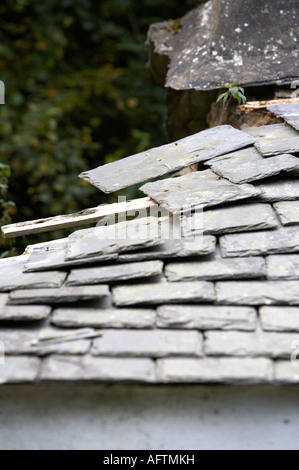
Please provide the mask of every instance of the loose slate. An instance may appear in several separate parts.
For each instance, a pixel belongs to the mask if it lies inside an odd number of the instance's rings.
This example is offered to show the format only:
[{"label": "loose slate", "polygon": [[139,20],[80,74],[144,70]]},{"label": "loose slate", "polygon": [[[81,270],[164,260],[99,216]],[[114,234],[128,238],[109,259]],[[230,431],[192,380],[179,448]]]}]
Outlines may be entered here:
[{"label": "loose slate", "polygon": [[182,302],[187,302],[191,303],[200,301],[205,302],[213,301],[215,298],[214,288],[212,283],[204,281],[199,282],[182,282],[175,286],[171,283],[165,282],[148,284],[132,285],[115,287],[113,290],[113,300],[116,306],[122,306],[144,304],[155,304],[157,305],[165,303]]},{"label": "loose slate", "polygon": [[73,287],[69,286],[65,287],[64,286],[58,289],[35,289],[19,290],[13,291],[10,295],[10,304],[34,304],[74,302],[81,300],[89,300],[101,298],[109,295],[109,287],[105,285],[96,285],[94,286],[79,286]]},{"label": "loose slate", "polygon": [[272,112],[277,115],[281,116],[286,122],[297,130],[299,131],[299,103],[293,103],[295,104],[288,103],[290,104],[285,104],[269,106],[266,108],[271,112]]},{"label": "loose slate", "polygon": [[24,305],[16,306],[8,305],[5,307],[0,308],[0,321],[40,321],[46,319],[50,315],[51,311],[51,307],[44,305],[32,305],[28,306]]},{"label": "loose slate", "polygon": [[278,155],[284,153],[294,153],[299,152],[299,133],[294,129],[284,125],[285,124],[275,124],[273,125],[269,125],[258,127],[245,128],[243,131],[256,138],[255,146],[260,153],[264,156],[269,156]]},{"label": "loose slate", "polygon": [[275,209],[282,224],[286,226],[289,225],[294,225],[299,224],[299,201],[285,201],[281,202],[277,202],[274,206]]},{"label": "loose slate", "polygon": [[299,169],[299,159],[293,155],[287,154],[282,154],[269,158],[263,158],[255,148],[250,148],[235,152],[234,152],[207,162],[206,164],[218,175],[227,179],[234,183],[243,183],[250,182],[266,178],[280,173],[283,171],[290,171]]},{"label": "loose slate", "polygon": [[270,202],[281,201],[294,200],[299,199],[299,178],[289,177],[285,179],[281,178],[264,182],[259,182],[254,185],[260,192],[259,199]]},{"label": "loose slate", "polygon": [[147,261],[149,262],[137,263],[132,263],[115,265],[103,266],[92,268],[76,269],[72,270],[67,280],[66,285],[72,286],[77,285],[88,285],[132,279],[156,276],[161,274],[163,269],[163,263],[159,261]]},{"label": "loose slate", "polygon": [[79,175],[82,179],[86,180],[101,190],[106,193],[114,192],[132,185],[173,172],[198,162],[205,161],[232,151],[237,149],[242,148],[254,143],[255,139],[229,125],[225,125],[208,129],[175,142],[137,154],[83,173]]},{"label": "loose slate", "polygon": [[242,185],[238,185],[217,176],[210,170],[192,172],[183,176],[179,177],[146,184],[139,189],[148,195],[172,213],[178,213],[184,208],[189,211],[190,207],[198,208],[202,208],[233,201],[244,199],[258,195],[259,191],[251,185],[246,184]]}]

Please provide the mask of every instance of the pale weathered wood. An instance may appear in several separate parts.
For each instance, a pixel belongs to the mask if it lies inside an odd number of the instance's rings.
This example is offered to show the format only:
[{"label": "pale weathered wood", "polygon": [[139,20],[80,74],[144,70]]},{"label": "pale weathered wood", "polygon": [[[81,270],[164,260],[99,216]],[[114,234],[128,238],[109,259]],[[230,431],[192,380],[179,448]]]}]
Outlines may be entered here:
[{"label": "pale weathered wood", "polygon": [[6,238],[11,238],[23,235],[52,231],[57,229],[74,227],[91,223],[97,222],[104,217],[124,213],[130,211],[136,211],[149,208],[158,204],[148,197],[129,201],[127,201],[100,206],[82,211],[77,213],[30,221],[8,225],[1,228],[3,236]]},{"label": "pale weathered wood", "polygon": [[266,108],[270,106],[276,105],[287,104],[294,104],[299,103],[299,98],[295,98],[291,99],[292,98],[288,98],[286,99],[282,99],[259,101],[253,101],[249,102],[249,101],[245,104],[238,106],[238,110],[248,113],[256,109]]}]

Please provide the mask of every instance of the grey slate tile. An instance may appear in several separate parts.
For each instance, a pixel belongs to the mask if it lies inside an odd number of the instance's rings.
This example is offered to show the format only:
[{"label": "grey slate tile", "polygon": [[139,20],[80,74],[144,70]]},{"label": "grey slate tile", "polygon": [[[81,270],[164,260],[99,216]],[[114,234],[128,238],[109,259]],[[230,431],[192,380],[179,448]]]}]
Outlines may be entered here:
[{"label": "grey slate tile", "polygon": [[0,260],[0,291],[4,292],[16,289],[25,288],[25,289],[38,288],[59,288],[63,283],[66,278],[67,273],[59,271],[50,271],[37,274],[33,273],[24,273],[22,272],[27,256],[22,256]]},{"label": "grey slate tile", "polygon": [[217,282],[215,289],[218,303],[226,305],[277,305],[282,304],[299,305],[299,281],[224,281],[222,282]]},{"label": "grey slate tile", "polygon": [[267,275],[268,279],[273,280],[281,280],[285,279],[294,280],[299,279],[299,254],[293,254],[289,255],[274,255],[266,257],[267,271]]},{"label": "grey slate tile", "polygon": [[63,308],[54,310],[53,314],[51,319],[52,323],[60,327],[81,327],[108,328],[153,328],[155,324],[156,314],[154,310],[146,309],[108,309],[86,308],[77,308],[67,309]]},{"label": "grey slate tile", "polygon": [[218,175],[225,178],[234,183],[246,183],[262,179],[276,175],[284,171],[299,170],[299,159],[293,155],[287,154],[282,154],[272,157],[266,158],[262,157],[254,147],[241,150],[217,158],[206,163]]},{"label": "grey slate tile", "polygon": [[0,384],[15,383],[32,383],[37,379],[39,371],[40,361],[38,358],[30,357],[15,356],[13,357],[5,357],[5,364],[0,364]]},{"label": "grey slate tile", "polygon": [[33,305],[29,306],[24,305],[14,306],[8,305],[8,306],[0,308],[0,321],[38,321],[46,319],[50,315],[51,311],[51,307],[44,305]]},{"label": "grey slate tile", "polygon": [[[4,342],[5,350],[5,354],[10,355],[34,355],[43,356],[54,353],[61,354],[77,354],[81,355],[87,353],[90,347],[91,341],[86,339],[70,341],[56,344],[39,346],[32,346],[31,342],[37,339],[43,331],[52,332],[57,334],[61,334],[61,330],[49,328],[43,330],[35,328],[36,329],[30,328],[0,328],[0,341]],[[67,332],[67,330],[63,330],[63,334]]]},{"label": "grey slate tile", "polygon": [[191,235],[187,237],[174,240],[164,240],[163,246],[162,245],[142,251],[120,254],[118,260],[121,262],[126,262],[153,259],[165,259],[175,257],[185,257],[206,255],[211,253],[215,250],[216,238],[211,236],[196,235],[196,236]]},{"label": "grey slate tile", "polygon": [[255,357],[260,356],[265,356],[275,358],[290,358],[291,352],[292,352],[291,345],[298,337],[298,333],[264,332],[257,331],[255,332],[236,332],[232,331],[228,332],[216,331],[205,332],[205,344],[204,342],[205,354],[213,356],[251,356]]},{"label": "grey slate tile", "polygon": [[74,302],[81,300],[89,300],[101,298],[109,295],[109,287],[106,285],[95,285],[93,286],[64,286],[58,289],[35,289],[19,290],[13,291],[10,295],[10,304],[34,304]]},{"label": "grey slate tile", "polygon": [[155,378],[155,366],[153,360],[144,358],[105,358],[86,356],[82,358],[71,356],[64,356],[54,355],[43,360],[40,378],[41,381],[70,381],[121,382],[153,382]]},{"label": "grey slate tile", "polygon": [[223,257],[237,257],[254,256],[266,254],[274,254],[299,252],[299,231],[297,227],[285,227],[270,231],[257,232],[234,234],[230,234],[220,237],[220,242],[221,253]]},{"label": "grey slate tile", "polygon": [[294,200],[299,199],[299,178],[289,176],[291,177],[284,179],[278,179],[270,180],[265,182],[261,182],[255,183],[255,187],[262,193],[258,197],[258,199],[271,202],[280,201]]},{"label": "grey slate tile", "polygon": [[218,251],[210,256],[208,260],[192,261],[193,262],[168,263],[165,268],[165,275],[169,282],[181,281],[202,280],[240,279],[243,278],[257,278],[265,276],[266,273],[265,262],[262,257],[236,258],[222,258]]},{"label": "grey slate tile", "polygon": [[225,383],[268,383],[273,381],[273,363],[270,359],[262,358],[206,358],[199,359],[184,358],[180,359],[172,358],[157,360],[157,380],[166,383]]},{"label": "grey slate tile", "polygon": [[106,193],[117,191],[121,189],[165,174],[170,173],[195,163],[209,159],[246,146],[254,143],[254,139],[246,134],[228,125],[208,129],[180,140],[176,142],[152,149],[82,173],[78,175]]},{"label": "grey slate tile", "polygon": [[233,206],[210,209],[203,212],[199,212],[183,218],[184,229],[186,234],[196,233],[196,230],[203,230],[203,234],[219,234],[232,232],[259,230],[276,228],[278,225],[277,217],[273,209],[270,204],[262,203],[252,203],[244,204],[240,204]]},{"label": "grey slate tile", "polygon": [[253,127],[244,129],[242,130],[256,139],[255,146],[260,153],[264,156],[268,156],[277,155],[283,153],[293,153],[299,152],[299,135],[297,131],[283,124],[276,124],[272,125],[267,125],[259,127]]},{"label": "grey slate tile", "polygon": [[269,106],[268,105],[267,109],[277,115],[281,116],[286,122],[297,130],[299,131],[299,104],[297,103],[288,103],[290,104],[285,104]]},{"label": "grey slate tile", "polygon": [[288,383],[295,384],[299,383],[299,363],[298,361],[292,362],[290,360],[286,361],[276,361],[274,367],[274,373],[275,381],[279,383]]},{"label": "grey slate tile", "polygon": [[164,305],[157,308],[157,326],[160,328],[197,329],[205,330],[212,329],[235,330],[243,330],[252,331],[256,329],[257,321],[257,313],[255,309],[251,307],[243,307],[207,305],[186,306],[180,305]]},{"label": "grey slate tile", "polygon": [[283,202],[278,202],[273,205],[275,209],[282,224],[286,226],[299,224],[299,201],[281,201]]},{"label": "grey slate tile", "polygon": [[120,306],[134,305],[143,304],[147,305],[180,302],[186,303],[199,302],[212,302],[215,298],[214,288],[212,283],[204,281],[198,281],[196,282],[182,282],[174,286],[172,283],[165,282],[145,284],[121,286],[113,288],[113,301],[115,305]]},{"label": "grey slate tile", "polygon": [[264,306],[259,309],[259,313],[263,330],[268,331],[299,331],[299,307],[277,306]]},{"label": "grey slate tile", "polygon": [[196,331],[151,330],[103,330],[103,336],[94,340],[92,350],[92,354],[98,356],[146,356],[154,358],[158,357],[177,356],[202,356],[202,334]]},{"label": "grey slate tile", "polygon": [[147,247],[151,247],[162,243],[159,221],[156,217],[145,217],[141,219],[136,219],[126,222],[121,222],[117,224],[105,226],[99,226],[94,228],[77,231],[69,236],[69,242],[66,251],[66,260],[81,259],[126,251]]},{"label": "grey slate tile", "polygon": [[219,177],[209,169],[204,171],[192,172],[187,175],[146,184],[139,189],[159,203],[163,207],[173,213],[179,213],[182,208],[189,209],[191,206],[195,208],[203,208],[256,196],[259,194],[259,191],[251,185],[247,184],[241,185],[237,185],[225,179]]},{"label": "grey slate tile", "polygon": [[93,284],[111,282],[155,276],[161,274],[163,270],[163,262],[156,260],[158,261],[152,261],[113,265],[79,269],[72,270],[66,281],[66,285],[73,286],[78,285]]}]

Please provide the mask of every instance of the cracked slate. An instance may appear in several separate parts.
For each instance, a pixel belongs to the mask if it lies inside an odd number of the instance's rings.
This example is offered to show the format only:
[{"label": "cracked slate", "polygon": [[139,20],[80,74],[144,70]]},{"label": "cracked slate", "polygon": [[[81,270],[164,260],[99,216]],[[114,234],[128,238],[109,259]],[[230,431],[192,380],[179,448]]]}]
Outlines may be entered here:
[{"label": "cracked slate", "polygon": [[294,153],[299,152],[299,135],[297,131],[283,124],[275,124],[271,125],[267,125],[259,127],[251,127],[242,130],[256,139],[255,146],[260,153],[266,157],[286,153]]},{"label": "cracked slate", "polygon": [[193,282],[182,282],[174,286],[173,283],[163,282],[158,283],[121,286],[112,289],[114,305],[121,306],[144,304],[148,305],[153,304],[157,305],[169,302],[171,303],[176,302],[196,302],[200,301],[205,302],[213,301],[215,298],[214,288],[212,282],[200,281]]},{"label": "cracked slate", "polygon": [[82,358],[54,355],[43,360],[40,377],[41,381],[106,381],[111,382],[115,381],[134,382],[153,382],[155,377],[155,366],[153,360],[144,358],[105,358],[86,356]]},{"label": "cracked slate", "polygon": [[243,183],[255,181],[276,175],[284,171],[299,170],[299,159],[293,155],[287,154],[281,154],[273,157],[263,158],[255,148],[250,148],[228,154],[210,161],[206,163],[216,174],[229,180],[234,183]]},{"label": "cracked slate", "polygon": [[39,371],[40,364],[40,360],[38,358],[30,357],[22,357],[17,356],[13,357],[5,357],[5,363],[1,364],[0,371],[0,384],[11,383],[27,383],[33,382],[37,379]]},{"label": "cracked slate", "polygon": [[106,193],[114,192],[119,190],[178,170],[198,162],[204,161],[237,149],[242,148],[254,143],[255,139],[229,125],[225,125],[208,129],[175,142],[134,155],[119,160],[80,174],[79,176]]},{"label": "cracked slate", "polygon": [[299,233],[298,229],[295,225],[294,227],[285,227],[270,231],[255,232],[223,235],[220,240],[221,253],[223,257],[238,257],[253,256],[265,254],[286,253],[299,252]]},{"label": "cracked slate", "polygon": [[227,383],[267,383],[272,381],[273,377],[273,363],[270,359],[262,358],[206,358],[200,359],[186,358],[178,359],[176,358],[162,359],[157,360],[157,380],[166,383],[184,383],[193,382],[204,383],[202,382]]},{"label": "cracked slate", "polygon": [[266,258],[267,271],[267,275],[268,279],[275,280],[284,279],[295,280],[299,279],[299,254],[292,254],[290,255],[273,255]]},{"label": "cracked slate", "polygon": [[214,306],[198,305],[194,306],[172,305],[164,305],[157,308],[157,327],[162,328],[191,329],[198,329],[203,330],[212,329],[235,330],[245,330],[252,331],[256,329],[257,321],[257,314],[255,309],[251,307],[221,306]]},{"label": "cracked slate", "polygon": [[256,281],[221,281],[216,283],[215,289],[217,297],[218,304],[231,305],[275,305],[280,304],[299,305],[299,281],[266,281],[262,282]]},{"label": "cracked slate", "polygon": [[298,338],[298,334],[294,333],[284,333],[280,332],[276,333],[272,332],[263,332],[259,331],[247,333],[248,332],[235,332],[231,331],[227,332],[215,331],[205,332],[205,351],[207,355],[216,356],[264,356],[275,358],[290,358],[292,343]]},{"label": "cracked slate", "polygon": [[159,261],[148,261],[148,262],[113,265],[90,268],[78,269],[72,270],[66,281],[66,285],[72,286],[77,285],[93,284],[120,281],[132,279],[156,276],[161,274],[163,270],[163,263]]},{"label": "cracked slate", "polygon": [[62,308],[60,309],[55,309],[51,318],[51,322],[57,326],[62,327],[83,327],[106,328],[152,328],[155,326],[156,314],[154,310],[146,309],[108,309],[86,308],[78,308],[68,309]]},{"label": "cracked slate", "polygon": [[27,306],[29,305],[11,306],[8,305],[4,307],[0,307],[0,321],[38,321],[46,319],[50,315],[51,311],[51,307],[44,305],[35,305]]},{"label": "cracked slate", "polygon": [[238,185],[231,182],[216,175],[210,170],[192,172],[187,175],[146,184],[139,189],[171,212],[176,213],[180,212],[182,208],[188,209],[192,207],[196,208],[200,207],[202,208],[212,206],[223,203],[244,199],[258,195],[259,191],[253,186],[248,184]]},{"label": "cracked slate", "polygon": [[190,262],[172,263],[167,264],[165,268],[165,275],[169,282],[180,281],[203,280],[210,280],[252,278],[264,277],[266,272],[264,259],[262,257],[236,258],[222,258],[217,249],[217,252],[210,256],[208,260],[203,260]]},{"label": "cracked slate", "polygon": [[197,230],[201,231],[205,234],[217,234],[233,232],[259,230],[276,228],[278,225],[278,221],[275,212],[270,204],[260,203],[250,203],[246,204],[239,204],[235,206],[225,207],[215,209],[211,209],[193,214],[189,217],[184,217],[182,222],[184,229],[184,233],[189,234],[198,232]]},{"label": "cracked slate", "polygon": [[298,131],[299,131],[299,103],[287,103],[289,104],[285,104],[268,106],[267,109],[271,112],[282,117],[287,123],[293,127]]},{"label": "cracked slate", "polygon": [[58,289],[30,289],[13,291],[10,295],[10,304],[34,304],[74,302],[81,300],[89,300],[101,298],[110,295],[109,288],[107,285],[95,285],[93,286],[73,286],[62,287]]},{"label": "cracked slate", "polygon": [[[84,339],[54,344],[56,345],[31,346],[31,342],[37,339],[44,332],[55,334],[61,334],[61,329],[47,327],[45,330],[38,329],[18,328],[13,329],[3,328],[0,329],[0,339],[4,344],[5,350],[5,354],[10,355],[25,355],[23,354],[43,356],[54,353],[61,354],[77,354],[82,355],[87,353],[90,347],[91,341]],[[75,330],[70,330],[68,331],[73,334]],[[68,330],[64,330],[66,334]]]},{"label": "cracked slate", "polygon": [[176,356],[180,355],[185,356],[202,356],[202,334],[196,331],[153,330],[105,330],[103,336],[94,340],[92,350],[92,354],[98,356],[127,356],[131,357],[138,356],[147,356],[152,358],[170,356]]},{"label": "cracked slate", "polygon": [[277,213],[281,223],[286,226],[291,225],[299,224],[299,201],[281,201],[283,202],[278,202],[273,205]]},{"label": "cracked slate", "polygon": [[273,307],[264,306],[259,309],[259,314],[261,321],[262,328],[266,331],[299,331],[299,307],[291,307],[283,306]]},{"label": "cracked slate", "polygon": [[260,199],[271,202],[280,201],[294,200],[299,199],[299,178],[292,177],[281,179],[275,178],[275,180],[270,180],[266,182],[261,182],[255,183],[255,187],[262,193],[257,197]]},{"label": "cracked slate", "polygon": [[128,222],[122,222],[112,225],[95,227],[95,228],[79,230],[69,236],[69,241],[66,252],[66,260],[78,259],[82,259],[95,256],[113,253],[119,253],[125,251],[131,251],[139,248],[155,246],[163,242],[160,231],[160,224],[158,218],[154,217],[145,217],[141,219],[135,219]]},{"label": "cracked slate", "polygon": [[122,262],[137,261],[151,259],[164,259],[174,257],[184,257],[206,255],[211,253],[215,250],[216,238],[211,236],[192,236],[173,240],[169,239],[165,239],[163,244],[148,250],[128,253],[120,254],[118,260],[118,261]]}]

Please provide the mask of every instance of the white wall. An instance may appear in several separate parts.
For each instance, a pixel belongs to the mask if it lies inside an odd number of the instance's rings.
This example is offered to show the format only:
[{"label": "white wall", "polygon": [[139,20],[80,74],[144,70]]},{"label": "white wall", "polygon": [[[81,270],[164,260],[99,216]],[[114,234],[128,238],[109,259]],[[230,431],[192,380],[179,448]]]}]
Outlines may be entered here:
[{"label": "white wall", "polygon": [[0,386],[0,449],[9,449],[181,449],[299,449],[299,412],[298,387],[238,387],[170,386],[166,387],[114,386],[87,385],[83,386]]}]

